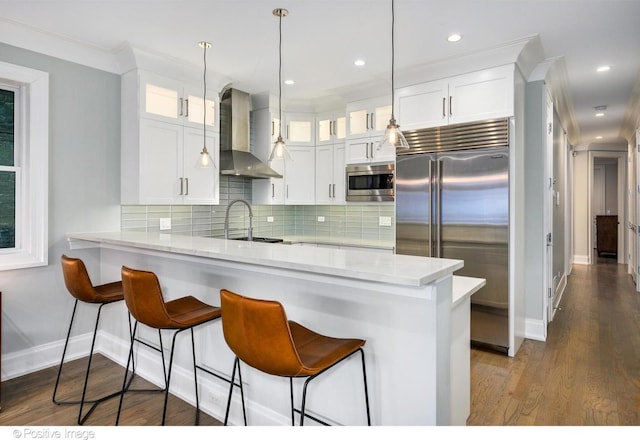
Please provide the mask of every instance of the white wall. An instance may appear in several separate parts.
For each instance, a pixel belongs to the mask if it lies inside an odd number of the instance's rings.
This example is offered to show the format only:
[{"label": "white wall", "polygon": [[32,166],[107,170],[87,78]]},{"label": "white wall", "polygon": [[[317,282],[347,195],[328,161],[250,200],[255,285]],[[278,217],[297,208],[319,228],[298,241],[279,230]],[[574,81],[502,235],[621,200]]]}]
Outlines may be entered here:
[{"label": "white wall", "polygon": [[[49,265],[45,267],[0,272],[0,290],[3,296],[2,319],[2,350],[3,362],[2,379],[6,377],[7,359],[11,362],[11,355],[35,347],[65,339],[72,306],[72,300],[63,283],[59,261],[62,253],[70,253],[65,237],[66,232],[120,229],[119,193],[120,183],[120,80],[119,76],[0,43],[0,61],[50,72],[49,215]],[[91,277],[99,281],[96,252],[85,252]],[[82,320],[74,332],[85,333],[92,328],[95,309],[91,309],[91,315]]]}]

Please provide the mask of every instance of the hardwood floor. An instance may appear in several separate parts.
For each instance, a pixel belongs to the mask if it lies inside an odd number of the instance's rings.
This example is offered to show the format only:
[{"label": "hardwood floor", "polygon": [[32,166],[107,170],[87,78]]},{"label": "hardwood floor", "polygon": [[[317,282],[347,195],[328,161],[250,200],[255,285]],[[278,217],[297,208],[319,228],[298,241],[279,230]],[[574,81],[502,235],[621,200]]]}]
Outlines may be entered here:
[{"label": "hardwood floor", "polygon": [[568,286],[554,319],[548,329],[547,342],[526,340],[514,358],[472,348],[471,412],[467,425],[572,426],[640,426],[640,293],[635,292],[635,286],[624,265],[618,265],[614,259],[599,259],[599,264],[589,266],[575,265],[568,281]]},{"label": "hardwood floor", "polygon": [[[77,420],[79,405],[56,405],[51,402],[58,366],[3,382],[2,387],[2,410],[0,414],[0,425],[29,426],[77,426]],[[160,425],[164,398],[164,393],[142,393],[130,392],[125,395],[120,421],[120,425],[154,426]],[[121,388],[124,372],[124,368],[101,355],[95,355],[92,364],[92,368],[87,395],[89,399],[109,394]],[[62,374],[57,396],[58,400],[77,400],[81,397],[87,358],[66,363]],[[195,407],[170,394],[168,405],[166,425],[193,425],[195,421]],[[119,400],[119,396],[100,403],[85,422],[84,426],[114,426]],[[221,425],[219,421],[201,411],[199,424],[204,426]],[[158,388],[137,376],[130,388],[146,389]],[[86,405],[84,411],[89,410]]]},{"label": "hardwood floor", "polygon": [[[605,426],[640,425],[640,296],[624,267],[609,259],[600,259],[601,263],[593,266],[575,266],[569,278],[567,288],[553,322],[549,326],[547,342],[526,340],[514,359],[494,352],[472,349],[471,372],[471,412],[467,425],[569,426],[596,425]],[[2,411],[0,415],[0,425],[29,426],[76,426],[78,405],[54,405],[50,400],[58,367],[52,368],[7,381],[2,383]],[[163,394],[128,393],[121,420],[121,425],[160,425]],[[92,396],[107,394],[118,389],[124,372],[123,368],[101,356],[96,356],[90,386]],[[78,398],[81,390],[86,358],[66,364],[59,399]],[[189,425],[194,423],[194,407],[171,395],[169,402],[167,425]],[[108,426],[114,424],[118,397],[99,405],[84,426]],[[201,412],[200,425],[220,425],[218,421]],[[152,386],[137,378],[133,386],[147,388]]]}]

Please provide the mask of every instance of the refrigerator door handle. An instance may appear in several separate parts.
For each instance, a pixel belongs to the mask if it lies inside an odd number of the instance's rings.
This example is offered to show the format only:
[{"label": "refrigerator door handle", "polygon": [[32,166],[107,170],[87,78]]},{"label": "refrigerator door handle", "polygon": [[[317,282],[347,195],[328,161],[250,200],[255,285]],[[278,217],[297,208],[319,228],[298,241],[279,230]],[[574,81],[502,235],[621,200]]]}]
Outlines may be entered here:
[{"label": "refrigerator door handle", "polygon": [[428,234],[428,257],[434,257],[435,253],[433,243],[434,212],[433,199],[434,173],[434,169],[435,165],[434,160],[430,159],[428,169],[428,225],[429,229]]},{"label": "refrigerator door handle", "polygon": [[436,211],[435,215],[436,215],[435,221],[436,227],[435,253],[435,257],[441,258],[442,254],[441,249],[442,245],[441,240],[442,222],[441,201],[442,170],[442,160],[435,160],[436,171],[435,169],[435,183]]}]

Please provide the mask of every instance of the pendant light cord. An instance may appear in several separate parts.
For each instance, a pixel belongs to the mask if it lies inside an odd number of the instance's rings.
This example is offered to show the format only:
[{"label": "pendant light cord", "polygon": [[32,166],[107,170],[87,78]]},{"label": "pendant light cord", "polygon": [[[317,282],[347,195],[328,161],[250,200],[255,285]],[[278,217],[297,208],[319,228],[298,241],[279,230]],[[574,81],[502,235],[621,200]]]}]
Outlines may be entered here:
[{"label": "pendant light cord", "polygon": [[391,42],[392,46],[391,55],[391,81],[392,97],[392,101],[391,118],[395,120],[394,109],[395,94],[394,87],[394,76],[395,54],[394,32],[395,24],[394,1],[395,0],[391,0]]},{"label": "pendant light cord", "polygon": [[206,100],[207,86],[206,80],[207,70],[206,54],[207,48],[207,44],[205,41],[203,45],[204,49],[203,58],[204,65],[203,84],[204,88],[203,97],[203,151],[207,153],[206,146],[206,126],[207,104]]},{"label": "pendant light cord", "polygon": [[279,74],[278,78],[279,84],[279,137],[282,138],[282,106],[281,102],[282,98],[282,78],[281,80],[282,74],[282,16],[283,12],[280,10],[279,17]]}]

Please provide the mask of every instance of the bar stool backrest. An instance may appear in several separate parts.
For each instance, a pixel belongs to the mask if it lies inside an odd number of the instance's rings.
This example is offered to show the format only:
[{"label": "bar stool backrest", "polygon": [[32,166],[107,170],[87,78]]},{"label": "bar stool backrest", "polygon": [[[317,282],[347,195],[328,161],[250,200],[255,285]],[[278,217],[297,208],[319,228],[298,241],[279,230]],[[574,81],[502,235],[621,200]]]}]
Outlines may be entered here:
[{"label": "bar stool backrest", "polygon": [[77,258],[72,258],[62,254],[61,260],[63,276],[67,290],[77,299],[84,302],[92,303],[102,301],[97,296],[83,261]]},{"label": "bar stool backrest", "polygon": [[160,285],[157,276],[152,272],[133,269],[123,266],[121,271],[123,290],[125,301],[131,315],[138,321],[152,328],[172,328],[172,321],[166,309]]},{"label": "bar stool backrest", "polygon": [[224,337],[230,349],[245,363],[259,370],[269,374],[283,376],[295,376],[304,369],[295,347],[286,315],[283,307],[279,302],[249,298],[222,288],[221,294],[222,323]]}]

